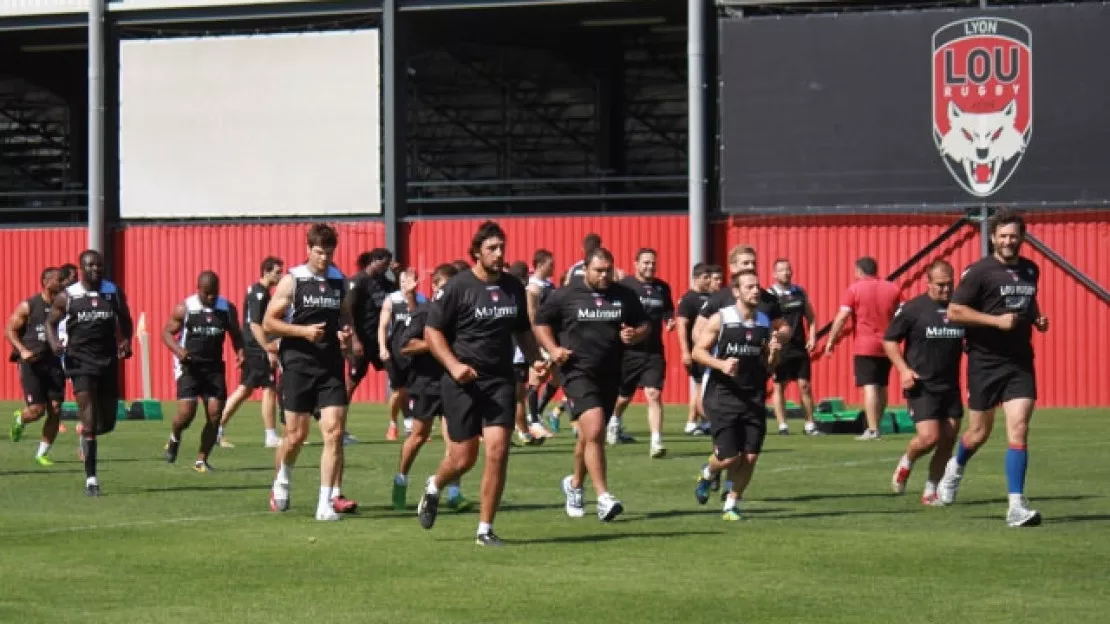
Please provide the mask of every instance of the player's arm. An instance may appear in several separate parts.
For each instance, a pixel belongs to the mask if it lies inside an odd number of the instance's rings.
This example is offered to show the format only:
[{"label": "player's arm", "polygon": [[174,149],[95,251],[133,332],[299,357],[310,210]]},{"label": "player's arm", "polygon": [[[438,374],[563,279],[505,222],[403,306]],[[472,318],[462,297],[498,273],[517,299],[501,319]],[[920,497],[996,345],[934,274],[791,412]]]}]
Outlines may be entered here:
[{"label": "player's arm", "polygon": [[695,344],[696,344],[704,330],[709,318],[710,318],[719,311],[719,306],[715,300],[716,294],[714,294],[705,301],[699,309],[698,313],[694,320],[694,326],[692,334],[692,338]]},{"label": "player's arm", "polygon": [[811,302],[807,295],[806,300],[804,314],[808,329],[808,334],[806,347],[807,351],[812,351],[816,348],[817,334],[817,318]]},{"label": "player's arm", "polygon": [[244,340],[242,330],[238,318],[238,312],[236,307],[229,302],[228,305],[229,327],[229,334],[232,347],[236,354],[237,360],[241,362],[243,359]]},{"label": "player's arm", "polygon": [[47,318],[45,329],[48,344],[53,352],[58,355],[62,353],[63,347],[57,333],[57,327],[60,322],[65,316],[68,303],[68,296],[64,292],[56,295],[50,309]]},{"label": "player's arm", "polygon": [[778,365],[781,360],[782,346],[785,342],[775,336],[775,334],[772,334],[772,338],[769,343],[768,347],[767,362],[767,369],[773,371]]},{"label": "player's arm", "polygon": [[556,365],[562,365],[573,355],[570,350],[559,345],[554,328],[560,325],[561,319],[562,300],[566,291],[556,291],[537,311],[532,327],[535,338],[538,343],[548,354]]},{"label": "player's arm", "polygon": [[21,341],[20,335],[25,327],[30,314],[30,307],[26,301],[22,301],[15,309],[10,317],[6,327],[6,336],[9,342],[19,354],[20,358],[24,361],[32,361],[33,355]]},{"label": "player's arm", "polygon": [[624,298],[623,306],[624,322],[621,333],[622,341],[626,344],[636,344],[646,339],[652,329],[651,321],[637,296],[629,290]]},{"label": "player's arm", "polygon": [[280,338],[301,338],[314,342],[322,334],[324,323],[313,325],[294,325],[283,320],[287,310],[293,301],[295,286],[295,278],[289,274],[285,274],[275,288],[274,294],[262,319],[263,330],[267,334]]},{"label": "player's arm", "polygon": [[133,318],[125,295],[122,290],[117,288],[116,297],[116,303],[117,325],[120,332],[125,343],[129,344],[133,338],[134,326]]},{"label": "player's arm", "polygon": [[826,353],[831,353],[836,344],[845,325],[853,313],[852,308],[841,306],[832,324],[826,343],[825,349]]},{"label": "player's arm", "polygon": [[1011,313],[999,315],[992,315],[981,312],[977,309],[982,301],[983,287],[980,273],[974,266],[965,271],[953,293],[947,311],[948,318],[952,322],[967,326],[976,326],[996,328],[1005,331],[1012,327],[1016,316]]},{"label": "player's arm", "polygon": [[691,359],[692,344],[688,336],[690,324],[690,320],[681,314],[675,318],[675,327],[680,348],[681,357],[684,362]]},{"label": "player's arm", "polygon": [[534,325],[536,316],[540,306],[540,291],[539,287],[529,283],[525,290],[528,316],[530,322]]},{"label": "player's arm", "polygon": [[456,280],[450,280],[437,294],[430,305],[425,323],[424,338],[430,353],[459,384],[468,383],[476,379],[476,371],[459,360],[447,342],[443,329],[456,326],[458,318],[458,296],[454,286]]},{"label": "player's arm", "polygon": [[337,333],[341,349],[348,354],[353,353],[356,351],[361,352],[361,345],[357,336],[353,329],[354,324],[353,309],[348,297],[344,296],[340,304],[339,317],[338,321],[339,325],[339,329]]},{"label": "player's arm", "polygon": [[721,325],[720,313],[716,313],[711,317],[705,320],[701,333],[695,340],[694,346],[691,354],[694,361],[698,364],[727,373],[728,363],[724,360],[718,359],[710,353],[716,342]]},{"label": "player's arm", "polygon": [[409,317],[413,327],[406,328],[404,336],[404,341],[399,354],[410,357],[422,354],[429,353],[430,349],[427,342],[424,338],[424,332],[425,324],[422,314],[419,318]]},{"label": "player's arm", "polygon": [[669,285],[664,288],[664,295],[663,299],[664,305],[663,314],[664,326],[667,332],[672,331],[676,328],[675,310],[675,306],[671,296]]},{"label": "player's arm", "polygon": [[184,304],[179,303],[174,307],[168,320],[163,328],[162,335],[162,340],[164,344],[174,355],[178,360],[184,362],[188,360],[188,353],[178,342],[177,337],[183,331],[186,315],[186,309]]},{"label": "player's arm", "polygon": [[389,360],[388,346],[388,330],[392,321],[393,311],[392,298],[387,296],[384,302],[379,319],[379,324],[377,330],[377,336],[379,348],[379,356],[382,361]]}]

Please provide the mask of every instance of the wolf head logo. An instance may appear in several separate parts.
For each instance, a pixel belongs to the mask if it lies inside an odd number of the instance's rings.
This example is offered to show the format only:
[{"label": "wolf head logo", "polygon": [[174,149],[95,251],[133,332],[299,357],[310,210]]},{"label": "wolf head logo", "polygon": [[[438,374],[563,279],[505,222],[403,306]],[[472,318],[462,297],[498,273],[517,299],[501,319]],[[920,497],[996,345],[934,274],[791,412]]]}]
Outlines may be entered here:
[{"label": "wolf head logo", "polygon": [[1029,144],[1032,126],[1031,34],[1028,28],[1015,21],[998,18],[969,18],[953,22],[937,30],[933,37],[933,122],[934,140],[944,163],[957,182],[972,196],[986,197],[996,193],[1014,173]]}]

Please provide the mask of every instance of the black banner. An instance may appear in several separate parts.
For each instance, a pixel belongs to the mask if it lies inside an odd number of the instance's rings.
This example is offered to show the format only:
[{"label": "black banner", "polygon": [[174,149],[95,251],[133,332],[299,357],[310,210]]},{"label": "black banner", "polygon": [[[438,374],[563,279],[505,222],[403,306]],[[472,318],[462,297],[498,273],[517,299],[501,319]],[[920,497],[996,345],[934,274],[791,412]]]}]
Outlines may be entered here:
[{"label": "black banner", "polygon": [[922,209],[997,203],[1025,207],[1102,206],[1110,200],[1110,6],[1101,4],[1060,5],[1004,9],[923,11],[733,19],[720,22],[721,205],[724,212],[820,210],[839,207]]}]

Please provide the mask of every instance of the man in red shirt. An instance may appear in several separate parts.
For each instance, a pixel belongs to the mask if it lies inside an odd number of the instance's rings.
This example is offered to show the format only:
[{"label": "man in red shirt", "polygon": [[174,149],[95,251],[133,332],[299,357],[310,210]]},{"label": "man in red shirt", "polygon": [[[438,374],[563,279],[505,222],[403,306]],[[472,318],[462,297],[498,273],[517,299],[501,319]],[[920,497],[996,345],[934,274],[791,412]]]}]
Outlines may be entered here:
[{"label": "man in red shirt", "polygon": [[855,338],[853,346],[853,361],[856,385],[863,388],[864,401],[867,430],[856,439],[863,440],[879,439],[879,420],[887,405],[887,386],[892,366],[883,349],[883,337],[900,301],[900,293],[895,285],[877,277],[878,269],[875,258],[863,257],[856,261],[857,281],[850,285],[842,299],[840,309],[833,323],[825,349],[825,355],[831,354],[843,328],[849,317],[855,317]]}]

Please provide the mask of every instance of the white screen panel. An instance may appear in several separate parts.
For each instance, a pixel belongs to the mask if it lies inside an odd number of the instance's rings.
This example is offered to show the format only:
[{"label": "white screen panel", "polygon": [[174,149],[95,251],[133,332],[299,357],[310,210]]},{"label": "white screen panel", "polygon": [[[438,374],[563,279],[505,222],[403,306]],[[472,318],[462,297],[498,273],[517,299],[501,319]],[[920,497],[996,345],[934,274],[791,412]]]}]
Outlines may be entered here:
[{"label": "white screen panel", "polygon": [[120,55],[120,158],[121,218],[173,218],[380,214],[379,47],[376,29],[305,34],[122,41]]}]

